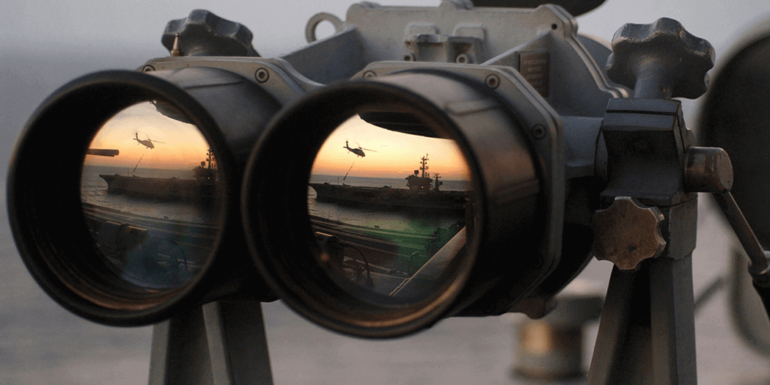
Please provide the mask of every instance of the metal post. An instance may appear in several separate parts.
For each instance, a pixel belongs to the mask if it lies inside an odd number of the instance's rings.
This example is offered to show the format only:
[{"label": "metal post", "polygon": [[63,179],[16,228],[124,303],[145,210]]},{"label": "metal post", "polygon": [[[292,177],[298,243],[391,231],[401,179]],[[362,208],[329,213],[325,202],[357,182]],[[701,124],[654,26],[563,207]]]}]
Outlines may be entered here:
[{"label": "metal post", "polygon": [[617,267],[613,269],[588,378],[588,385],[631,384],[647,384],[664,385],[668,384],[693,385],[697,383],[693,305],[694,301],[692,281],[692,254],[678,260],[662,257],[644,261],[638,271],[621,271]]},{"label": "metal post", "polygon": [[154,326],[149,385],[187,384],[196,385],[243,385],[248,384],[273,385],[266,337],[260,302],[228,300],[211,303],[177,316]]}]

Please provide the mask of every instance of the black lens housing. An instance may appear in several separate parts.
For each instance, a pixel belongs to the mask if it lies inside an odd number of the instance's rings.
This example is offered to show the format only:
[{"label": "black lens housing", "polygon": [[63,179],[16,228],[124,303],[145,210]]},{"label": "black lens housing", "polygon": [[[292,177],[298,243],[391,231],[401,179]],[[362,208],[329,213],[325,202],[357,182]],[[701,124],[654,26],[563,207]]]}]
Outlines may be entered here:
[{"label": "black lens housing", "polygon": [[[390,338],[412,333],[432,325],[442,318],[459,313],[495,288],[505,287],[510,298],[521,298],[553,268],[554,260],[545,261],[538,253],[539,241],[545,232],[543,220],[544,200],[539,160],[516,113],[486,86],[452,73],[436,70],[413,70],[365,81],[353,81],[324,88],[286,108],[274,119],[252,154],[245,176],[242,200],[246,233],[258,268],[270,286],[293,308],[316,323],[343,333],[370,338]],[[473,228],[469,228],[465,257],[458,261],[455,272],[429,297],[417,303],[374,303],[365,301],[340,287],[327,276],[314,257],[321,251],[312,231],[307,206],[307,185],[315,155],[328,136],[344,121],[356,114],[383,127],[383,116],[398,110],[391,129],[431,136],[430,131],[457,142],[471,171],[474,192],[473,207]],[[285,151],[287,156],[274,156],[278,149]]]},{"label": "black lens housing", "polygon": [[[222,296],[240,292],[257,299],[270,300],[275,298],[259,279],[253,279],[257,274],[248,259],[240,224],[239,195],[242,172],[247,155],[268,120],[281,106],[254,83],[226,71],[202,68],[192,68],[178,71],[166,71],[150,74],[131,71],[109,71],[90,74],[68,83],[44,101],[31,118],[17,142],[9,170],[7,201],[12,231],[24,263],[40,286],[62,306],[83,317],[104,324],[125,326],[151,324],[170,317],[181,310]],[[81,174],[86,151],[101,126],[118,112],[137,103],[146,101],[168,103],[198,128],[216,154],[225,197],[221,226],[212,253],[199,274],[180,286],[167,289],[146,289],[121,279],[105,266],[86,227],[80,195]]]}]

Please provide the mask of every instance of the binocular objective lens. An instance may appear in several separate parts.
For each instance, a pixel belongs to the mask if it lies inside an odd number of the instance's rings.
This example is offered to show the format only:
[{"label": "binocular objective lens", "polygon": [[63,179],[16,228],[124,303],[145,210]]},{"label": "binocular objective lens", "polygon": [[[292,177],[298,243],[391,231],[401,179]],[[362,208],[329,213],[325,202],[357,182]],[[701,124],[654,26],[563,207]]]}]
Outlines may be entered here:
[{"label": "binocular objective lens", "polygon": [[221,221],[223,195],[215,155],[199,129],[168,103],[152,101],[136,104],[121,111],[108,120],[98,131],[91,143],[83,164],[81,182],[81,201],[88,228],[93,238],[98,254],[117,280],[122,280],[144,289],[161,289],[181,286],[198,274],[212,252]]},{"label": "binocular objective lens", "polygon": [[409,304],[428,299],[457,272],[458,261],[465,257],[466,225],[472,220],[471,201],[472,184],[468,163],[454,140],[442,138],[441,134],[423,126],[419,134],[405,133],[397,125],[383,124],[384,128],[370,124],[355,115],[334,130],[320,148],[313,163],[308,191],[308,207],[312,229],[319,246],[317,261],[333,282],[351,295],[372,303]]}]

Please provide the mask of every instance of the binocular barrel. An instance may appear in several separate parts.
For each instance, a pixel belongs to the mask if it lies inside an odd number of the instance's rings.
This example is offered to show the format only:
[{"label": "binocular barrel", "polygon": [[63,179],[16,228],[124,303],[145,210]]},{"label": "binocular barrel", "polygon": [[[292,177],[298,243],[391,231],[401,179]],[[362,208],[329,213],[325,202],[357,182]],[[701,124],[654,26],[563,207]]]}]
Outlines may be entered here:
[{"label": "binocular barrel", "polygon": [[[539,260],[537,243],[530,240],[540,238],[544,230],[536,218],[544,215],[543,187],[538,174],[542,172],[521,123],[521,118],[485,85],[439,71],[416,70],[366,81],[357,81],[324,88],[280,112],[255,149],[245,175],[243,201],[247,237],[260,270],[282,299],[316,322],[342,332],[369,337],[395,336],[429,326],[447,314],[459,313],[501,282],[542,279],[529,277],[532,260]],[[395,189],[378,187],[359,189],[343,185],[312,183],[338,150],[338,138],[346,135],[379,139],[380,145],[403,147],[379,149],[393,153],[415,147],[429,154],[444,170],[459,169],[466,186],[462,191],[441,191],[435,182],[411,192],[415,197],[400,197]],[[371,238],[381,237],[391,242],[379,251],[426,259],[411,275],[407,264],[373,251],[360,232],[357,239],[346,232],[353,231],[334,224],[340,213],[325,212],[312,201],[308,211],[308,180],[318,199],[329,198],[356,205],[356,210],[374,224],[395,221],[394,226],[415,226],[436,211],[457,230],[444,236],[449,240],[434,253],[412,255],[408,242],[399,240],[396,234],[370,234]],[[334,248],[316,241],[319,230],[330,231],[350,244],[341,248],[353,257],[335,258]],[[393,216],[396,211],[424,212],[423,217]],[[291,157],[270,150],[291,148]],[[377,169],[365,169],[366,175],[377,176]],[[360,123],[348,129],[351,118]],[[360,253],[365,261],[353,261]],[[324,145],[331,141],[333,153]]]},{"label": "binocular barrel", "polygon": [[[59,89],[36,112],[19,140],[9,176],[9,205],[14,234],[27,266],[44,289],[65,307],[86,318],[110,325],[136,325],[158,322],[183,309],[230,295],[272,301],[277,294],[305,316],[333,329],[366,337],[390,337],[418,331],[451,314],[501,314],[522,298],[559,263],[553,245],[555,211],[545,194],[554,193],[555,179],[562,172],[538,146],[537,140],[559,146],[558,123],[542,101],[532,97],[522,79],[501,72],[496,77],[530,104],[513,106],[485,82],[446,70],[421,68],[320,88],[285,107],[254,81],[218,68],[192,67],[145,72],[111,71],[84,76]],[[351,160],[358,180],[406,178],[407,189],[385,186],[358,187],[327,180],[329,173],[339,175]],[[495,306],[475,309],[473,305],[491,291],[506,291],[508,298]],[[365,141],[374,149],[352,146],[348,137]],[[421,169],[410,172],[422,152]],[[429,173],[429,159],[439,172]]]},{"label": "binocular barrel", "polygon": [[[253,296],[266,300],[274,298],[259,278],[240,282],[227,279],[235,268],[258,274],[250,262],[240,224],[239,195],[242,173],[248,153],[271,116],[281,107],[276,101],[253,84],[222,70],[194,68],[184,70],[152,73],[117,71],[94,73],[67,84],[47,99],[32,117],[17,144],[8,176],[8,208],[15,240],[29,270],[45,290],[63,306],[84,317],[107,324],[126,325],[154,323],[215,293],[228,293],[245,286]],[[189,180],[175,176],[147,178],[126,174],[140,165],[142,158],[153,159],[152,168],[183,169]],[[118,193],[123,200],[106,206],[103,202]],[[233,113],[233,105],[253,107]],[[190,205],[186,212],[173,206],[180,204]],[[122,159],[136,154],[127,163]]]},{"label": "binocular barrel", "polygon": [[[19,138],[9,174],[8,208],[14,236],[25,264],[48,294],[75,314],[108,325],[142,325],[162,321],[184,310],[223,298],[282,299],[307,318],[340,332],[372,338],[395,337],[419,331],[450,315],[484,316],[515,310],[542,317],[559,291],[590,261],[590,215],[597,206],[594,162],[604,103],[628,92],[607,82],[591,57],[606,58],[610,51],[593,40],[578,36],[567,12],[553,5],[530,10],[472,11],[487,18],[520,22],[522,33],[511,35],[498,23],[489,24],[490,42],[480,27],[463,26],[447,39],[412,23],[411,16],[436,18],[436,23],[449,25],[470,11],[449,1],[440,8],[390,9],[360,4],[352,6],[346,23],[337,22],[335,35],[278,59],[262,59],[251,45],[248,29],[198,9],[186,19],[171,21],[162,39],[172,56],[150,60],[137,71],[111,71],[87,75],[62,87],[40,106]],[[403,27],[408,24],[405,51],[387,44]],[[540,24],[553,40],[532,33]],[[568,211],[565,202],[568,192],[575,200]],[[567,152],[567,138],[576,140]]]}]

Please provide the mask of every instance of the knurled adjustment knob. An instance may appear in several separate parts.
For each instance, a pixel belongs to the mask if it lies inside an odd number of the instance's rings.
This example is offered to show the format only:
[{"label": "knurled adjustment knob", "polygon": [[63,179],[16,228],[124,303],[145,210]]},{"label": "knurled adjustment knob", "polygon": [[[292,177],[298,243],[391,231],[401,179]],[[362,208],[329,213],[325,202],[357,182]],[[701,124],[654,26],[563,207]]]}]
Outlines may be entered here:
[{"label": "knurled adjustment knob", "polygon": [[714,50],[710,42],[689,34],[677,20],[662,18],[651,24],[626,24],[615,33],[612,43],[612,54],[608,57],[606,69],[609,78],[615,82],[633,88],[635,98],[647,98],[666,99],[674,97],[697,98],[707,91],[709,79],[707,73],[714,65]]},{"label": "knurled adjustment knob", "polygon": [[260,56],[252,45],[253,34],[249,29],[239,23],[232,22],[219,17],[207,10],[193,10],[187,18],[170,21],[167,25],[162,37],[162,44],[170,51],[174,50],[174,42],[178,39],[178,49],[183,56]]},{"label": "knurled adjustment knob", "polygon": [[630,197],[616,197],[612,205],[608,209],[596,211],[593,219],[594,239],[592,250],[597,259],[612,261],[620,270],[631,270],[636,269],[639,263],[646,259],[660,256],[666,246],[666,242],[660,232],[660,225],[664,218],[661,212],[655,207],[648,207],[641,204],[635,199]]}]

